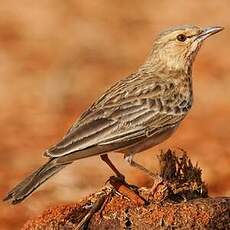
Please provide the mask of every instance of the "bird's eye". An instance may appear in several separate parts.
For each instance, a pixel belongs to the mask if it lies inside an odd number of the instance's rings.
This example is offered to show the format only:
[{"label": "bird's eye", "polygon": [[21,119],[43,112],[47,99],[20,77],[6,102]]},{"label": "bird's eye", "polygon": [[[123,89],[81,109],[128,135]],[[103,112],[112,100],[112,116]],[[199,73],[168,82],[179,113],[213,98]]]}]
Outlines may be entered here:
[{"label": "bird's eye", "polygon": [[177,36],[177,40],[181,42],[184,42],[187,38],[184,34],[180,34]]}]

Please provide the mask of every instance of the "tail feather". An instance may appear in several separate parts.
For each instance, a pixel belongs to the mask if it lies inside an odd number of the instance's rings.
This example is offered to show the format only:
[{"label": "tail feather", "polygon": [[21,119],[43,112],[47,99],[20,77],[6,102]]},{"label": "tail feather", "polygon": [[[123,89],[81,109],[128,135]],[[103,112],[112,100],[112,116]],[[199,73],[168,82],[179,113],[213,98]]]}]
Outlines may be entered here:
[{"label": "tail feather", "polygon": [[19,203],[27,197],[36,189],[43,183],[47,180],[52,176],[57,173],[67,165],[73,162],[62,163],[62,164],[56,162],[56,158],[52,158],[45,164],[35,171],[12,189],[6,196],[3,200],[4,201],[8,201],[12,203],[12,204],[16,204]]}]

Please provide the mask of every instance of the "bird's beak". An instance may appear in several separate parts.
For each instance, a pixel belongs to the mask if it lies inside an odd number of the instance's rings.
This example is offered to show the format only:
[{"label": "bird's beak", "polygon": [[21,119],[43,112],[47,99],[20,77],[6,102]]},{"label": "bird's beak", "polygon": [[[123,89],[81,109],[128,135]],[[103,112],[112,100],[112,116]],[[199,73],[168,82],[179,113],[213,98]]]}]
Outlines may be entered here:
[{"label": "bird's beak", "polygon": [[202,30],[202,32],[197,36],[195,40],[203,41],[204,40],[210,36],[215,34],[223,30],[225,28],[223,27],[216,26],[214,27],[208,27]]}]

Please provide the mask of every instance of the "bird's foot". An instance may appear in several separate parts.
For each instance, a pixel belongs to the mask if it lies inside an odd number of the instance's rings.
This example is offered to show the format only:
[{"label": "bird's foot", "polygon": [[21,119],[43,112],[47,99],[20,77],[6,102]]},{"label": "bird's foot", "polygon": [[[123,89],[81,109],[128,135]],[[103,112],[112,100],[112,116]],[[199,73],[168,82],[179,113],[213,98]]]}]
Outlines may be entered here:
[{"label": "bird's foot", "polygon": [[129,185],[126,181],[119,177],[111,176],[108,181],[110,182],[110,183],[118,193],[123,195],[128,198],[132,201],[138,205],[143,205],[147,204],[147,202],[144,198],[139,195],[138,187],[134,185]]},{"label": "bird's foot", "polygon": [[121,173],[117,174],[117,178],[116,176],[117,180],[119,180],[121,182],[122,182],[126,183],[125,178],[126,177],[122,174]]},{"label": "bird's foot", "polygon": [[150,191],[148,199],[149,201],[150,197],[151,196],[154,200],[158,201],[161,201],[165,199],[168,195],[169,191],[169,187],[167,183],[161,176],[158,175],[154,177],[154,182]]},{"label": "bird's foot", "polygon": [[109,182],[114,181],[119,182],[123,184],[127,184],[127,182],[125,180],[125,176],[122,174],[117,174],[116,176],[112,176],[107,180],[106,180],[105,184],[107,184]]},{"label": "bird's foot", "polygon": [[156,175],[153,177],[154,181],[154,182],[151,189],[151,194],[154,194],[157,190],[160,184],[162,184],[164,180],[163,179],[161,176],[157,175]]}]

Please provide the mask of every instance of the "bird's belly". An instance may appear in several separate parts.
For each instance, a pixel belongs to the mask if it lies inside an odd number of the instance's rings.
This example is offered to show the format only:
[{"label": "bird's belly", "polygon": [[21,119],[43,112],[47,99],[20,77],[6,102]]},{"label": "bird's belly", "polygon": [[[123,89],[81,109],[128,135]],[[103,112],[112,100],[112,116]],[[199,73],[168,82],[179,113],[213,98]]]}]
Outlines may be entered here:
[{"label": "bird's belly", "polygon": [[130,155],[135,154],[139,152],[141,152],[148,149],[161,143],[170,137],[173,133],[177,127],[173,126],[175,127],[169,128],[168,128],[162,132],[157,134],[150,137],[146,137],[146,139],[142,141],[136,143],[130,146],[118,150],[115,152],[118,152]]}]

